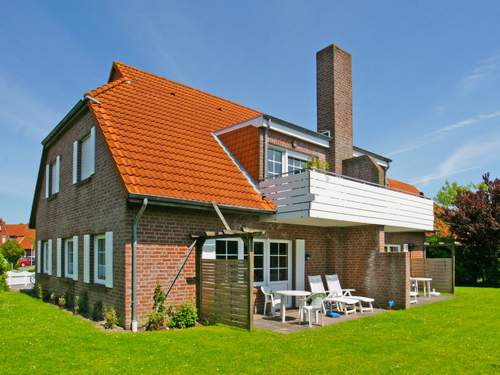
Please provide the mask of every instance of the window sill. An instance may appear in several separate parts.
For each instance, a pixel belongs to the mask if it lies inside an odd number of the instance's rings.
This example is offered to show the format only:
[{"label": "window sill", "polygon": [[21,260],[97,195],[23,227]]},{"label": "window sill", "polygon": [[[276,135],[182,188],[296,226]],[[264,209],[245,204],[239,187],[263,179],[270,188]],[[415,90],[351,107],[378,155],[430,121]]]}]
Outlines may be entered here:
[{"label": "window sill", "polygon": [[47,198],[46,197],[47,201],[51,201],[57,198],[57,197],[59,193],[55,193],[51,195]]},{"label": "window sill", "polygon": [[88,183],[92,180],[93,174],[89,176],[82,180],[81,180],[74,184],[75,187],[78,187],[84,185]]}]

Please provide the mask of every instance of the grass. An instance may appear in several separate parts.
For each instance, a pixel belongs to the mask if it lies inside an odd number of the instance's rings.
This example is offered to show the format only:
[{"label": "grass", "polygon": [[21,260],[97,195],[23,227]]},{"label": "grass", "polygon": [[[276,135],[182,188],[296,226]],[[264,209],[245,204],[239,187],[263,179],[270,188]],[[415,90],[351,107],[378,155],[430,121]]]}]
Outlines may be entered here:
[{"label": "grass", "polygon": [[446,373],[484,374],[500,372],[500,289],[472,288],[457,288],[456,299],[419,307],[404,311],[395,311],[367,318],[289,335],[285,335],[264,331],[249,332],[224,326],[203,327],[185,330],[133,334],[127,333],[109,333],[98,330],[92,324],[55,307],[23,294],[7,292],[0,294],[0,325],[1,329],[0,374],[36,373],[41,374],[72,373],[140,374],[179,373],[315,373],[406,373],[411,374]]}]

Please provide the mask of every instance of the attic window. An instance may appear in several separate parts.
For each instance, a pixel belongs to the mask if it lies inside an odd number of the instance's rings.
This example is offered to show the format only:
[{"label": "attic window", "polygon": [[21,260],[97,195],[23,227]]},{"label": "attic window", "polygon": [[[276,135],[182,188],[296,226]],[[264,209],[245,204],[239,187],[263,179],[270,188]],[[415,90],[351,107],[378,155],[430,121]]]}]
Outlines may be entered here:
[{"label": "attic window", "polygon": [[59,154],[51,163],[46,164],[45,183],[45,198],[48,198],[58,193],[60,184],[59,182],[60,178],[60,157]]},{"label": "attic window", "polygon": [[86,179],[95,173],[95,127],[92,127],[89,133],[79,140],[73,143],[73,184]]}]

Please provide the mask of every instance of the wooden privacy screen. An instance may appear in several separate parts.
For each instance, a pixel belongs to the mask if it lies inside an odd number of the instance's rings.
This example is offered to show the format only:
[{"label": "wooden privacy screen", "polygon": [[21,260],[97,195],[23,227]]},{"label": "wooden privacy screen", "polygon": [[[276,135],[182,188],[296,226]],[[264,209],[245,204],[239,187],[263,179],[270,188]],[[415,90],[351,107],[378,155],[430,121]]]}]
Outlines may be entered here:
[{"label": "wooden privacy screen", "polygon": [[227,260],[201,259],[201,307],[200,311],[202,319],[214,323],[220,323],[250,329],[252,317],[250,311],[248,265],[246,260]]},{"label": "wooden privacy screen", "polygon": [[411,259],[411,276],[416,277],[428,277],[432,278],[431,284],[431,288],[435,288],[438,292],[453,293],[454,291],[454,258],[417,258],[415,259]]}]

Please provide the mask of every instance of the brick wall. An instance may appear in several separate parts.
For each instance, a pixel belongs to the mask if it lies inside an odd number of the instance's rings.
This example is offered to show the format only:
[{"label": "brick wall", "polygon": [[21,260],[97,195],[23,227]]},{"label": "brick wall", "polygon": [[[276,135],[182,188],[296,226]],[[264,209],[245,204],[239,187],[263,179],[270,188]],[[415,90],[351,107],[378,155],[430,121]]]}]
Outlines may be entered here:
[{"label": "brick wall", "polygon": [[327,153],[327,149],[315,145],[292,137],[285,134],[280,133],[270,130],[268,136],[268,144],[275,145],[292,150],[312,156],[317,156],[320,160],[325,160]]},{"label": "brick wall", "polygon": [[425,238],[425,232],[391,232],[385,234],[385,243],[390,244],[400,245],[403,250],[403,244],[413,244],[414,248],[410,252],[411,258],[421,258],[425,256],[424,246]]},{"label": "brick wall", "polygon": [[[113,305],[122,319],[125,309],[123,296],[126,286],[124,282],[125,268],[123,248],[125,243],[130,237],[130,232],[125,224],[126,203],[124,190],[100,130],[88,109],[82,115],[74,120],[74,124],[49,147],[47,159],[51,163],[59,154],[61,158],[60,173],[60,192],[55,196],[48,199],[44,198],[45,184],[43,180],[37,206],[36,219],[37,240],[45,240],[52,239],[52,276],[41,273],[36,273],[36,279],[44,288],[61,293],[65,291],[71,291],[78,295],[88,291],[90,305],[101,299],[105,305]],[[94,275],[94,258],[90,256],[90,284],[83,284],[83,234],[101,234],[107,231],[113,231],[114,254],[113,275],[114,288],[108,288],[93,283]],[[86,180],[75,185],[72,184],[72,144],[89,133],[92,126],[96,126],[96,155],[95,174]],[[64,244],[62,251],[62,260],[63,278],[56,277],[57,265],[57,238],[65,239],[78,235],[78,282],[64,276]],[[93,254],[93,240],[91,239],[91,254]],[[43,263],[43,259],[37,260]]]},{"label": "brick wall", "polygon": [[366,181],[381,185],[385,185],[385,172],[384,168],[377,164],[377,163],[372,157],[367,155],[362,156],[349,158],[342,161],[343,174],[347,176]]},{"label": "brick wall", "polygon": [[260,172],[261,166],[260,160],[263,160],[263,153],[261,129],[253,126],[249,126],[226,133],[222,134],[218,137],[226,146],[246,170],[255,181],[259,181],[262,175]]},{"label": "brick wall", "polygon": [[388,299],[394,299],[399,308],[406,308],[409,303],[409,257],[408,253],[386,253],[382,252],[384,241],[383,227],[377,226],[361,226],[357,227],[339,228],[332,229],[330,260],[331,271],[338,274],[343,288],[356,288],[356,294],[364,296],[375,298],[375,304],[386,308]]},{"label": "brick wall", "polygon": [[331,171],[342,174],[342,160],[352,158],[352,146],[353,142],[352,127],[352,78],[351,55],[334,45],[330,45],[317,53],[316,57],[317,95],[317,127],[318,131],[325,130],[330,130],[332,138],[327,159],[330,164]]}]

